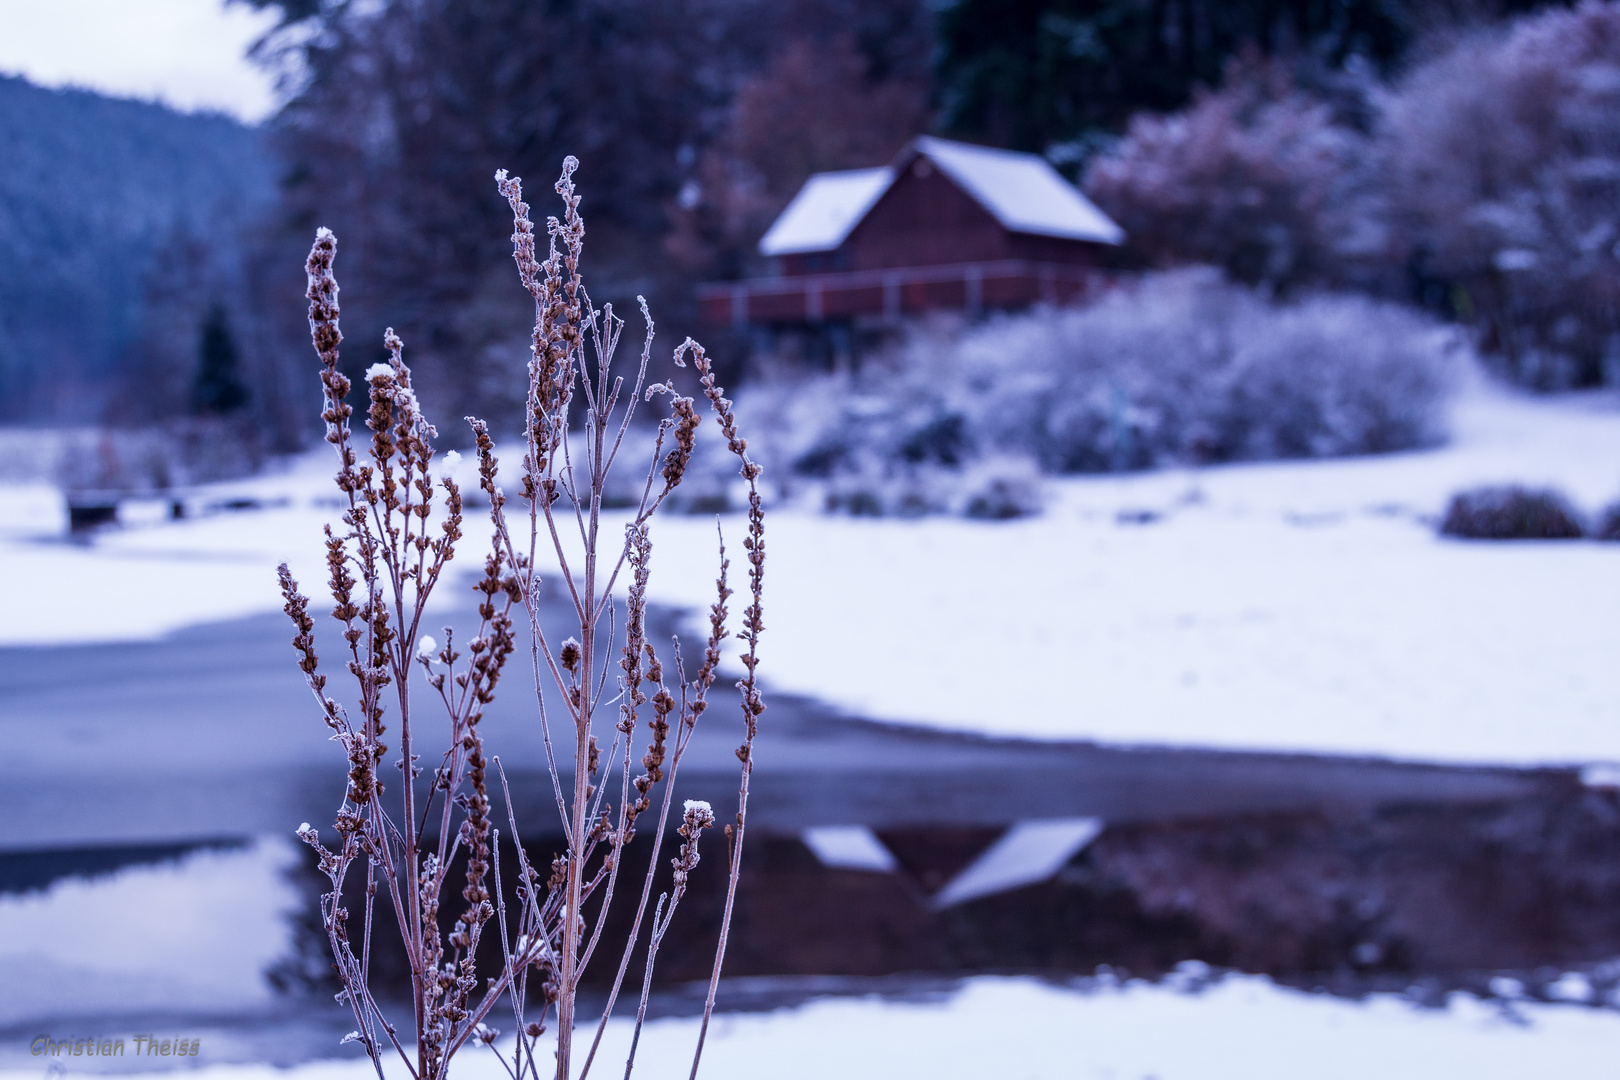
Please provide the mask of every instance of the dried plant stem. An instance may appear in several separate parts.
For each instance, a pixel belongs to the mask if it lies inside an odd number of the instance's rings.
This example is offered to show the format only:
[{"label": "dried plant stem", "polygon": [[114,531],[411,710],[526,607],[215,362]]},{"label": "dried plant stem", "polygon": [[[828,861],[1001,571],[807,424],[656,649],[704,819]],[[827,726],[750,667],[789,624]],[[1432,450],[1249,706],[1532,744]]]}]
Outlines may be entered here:
[{"label": "dried plant stem", "polygon": [[[624,325],[609,305],[593,308],[578,272],[584,237],[570,157],[556,186],[565,214],[547,221],[548,257],[541,263],[519,181],[496,174],[514,216],[514,261],[535,305],[520,482],[529,532],[514,527],[487,424],[470,417],[481,489],[489,500],[492,540],[476,583],[478,630],[464,645],[446,628],[443,644],[419,635],[427,601],[462,537],[462,493],[451,475],[432,475],[434,430],[420,414],[401,340],[390,330],[383,340],[390,359],[366,371],[368,444],[363,459],[350,430],[349,379],[340,372],[335,236],[321,229],[308,259],[311,332],[320,363],[327,438],[338,453],[337,486],[346,498],[340,527],[326,529],[328,583],[361,713],[355,721],[330,695],[316,655],[308,601],[284,565],[279,574],[300,668],[350,767],[331,847],[307,823],[298,829],[331,884],[320,909],[346,1002],[379,1078],[389,1046],[414,1080],[446,1080],[451,1060],[471,1039],[496,1051],[511,1080],[542,1077],[536,1048],[556,1008],[556,1078],[571,1080],[579,986],[601,942],[638,817],[651,808],[651,788],[664,781],[649,860],[607,1003],[579,1076],[589,1071],[645,924],[679,769],[718,672],[730,597],[724,539],[703,662],[688,681],[675,642],[675,679],[668,681],[645,626],[651,542],[647,524],[687,473],[700,420],[692,399],[646,381],[654,329],[649,317],[639,363],[629,380],[610,371]],[[513,607],[529,619],[536,710],[565,847],[544,878],[523,850],[506,774],[484,750],[480,723],[515,644]],[[735,901],[754,739],[763,705],[755,680],[762,608],[763,514],[754,465],[702,348],[688,339],[673,354],[676,367],[691,363],[749,490],[750,603],[744,614],[743,739],[738,813],[729,826],[726,908],[705,1013],[706,1030]],[[605,545],[603,495],[638,404],[667,396],[639,501],[616,545]],[[633,1066],[658,956],[699,859],[699,839],[715,818],[707,803],[685,802],[672,886],[654,906],[627,1077]],[[370,985],[379,889],[391,911],[410,978],[411,1029],[404,1037],[385,1015]],[[420,735],[410,679],[418,666],[448,720],[450,739],[423,790],[418,792]],[[553,643],[542,627],[540,551],[549,549],[577,624],[577,634]],[[518,861],[518,881],[509,887],[500,870],[486,773],[494,761]],[[378,771],[386,759],[384,689],[389,687],[399,742],[400,791],[388,799]],[[573,730],[571,788],[566,792],[558,757],[569,744],[553,734],[547,688],[559,695]],[[360,946],[352,945],[343,887],[357,861],[365,866]],[[505,999],[517,1028],[510,1061],[496,1049],[497,1032],[484,1022]],[[488,934],[498,938],[499,972],[481,982],[475,961]],[[648,704],[651,741],[633,780],[631,741]],[[622,628],[613,596],[625,568],[631,573]],[[599,739],[595,721],[618,702],[612,739]],[[452,872],[459,874],[462,905],[445,912]],[[571,530],[581,548],[574,560],[563,538]],[[616,766],[618,806],[606,803]]]}]

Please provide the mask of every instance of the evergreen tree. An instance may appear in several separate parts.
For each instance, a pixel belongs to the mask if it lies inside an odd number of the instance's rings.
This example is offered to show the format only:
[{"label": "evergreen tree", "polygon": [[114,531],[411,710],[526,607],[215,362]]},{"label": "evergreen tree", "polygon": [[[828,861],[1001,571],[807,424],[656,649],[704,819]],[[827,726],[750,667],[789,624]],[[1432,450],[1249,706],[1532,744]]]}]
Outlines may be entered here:
[{"label": "evergreen tree", "polygon": [[223,305],[216,303],[210,309],[199,334],[198,363],[192,386],[192,412],[197,415],[222,416],[238,411],[247,404],[249,393],[238,374],[238,349]]}]

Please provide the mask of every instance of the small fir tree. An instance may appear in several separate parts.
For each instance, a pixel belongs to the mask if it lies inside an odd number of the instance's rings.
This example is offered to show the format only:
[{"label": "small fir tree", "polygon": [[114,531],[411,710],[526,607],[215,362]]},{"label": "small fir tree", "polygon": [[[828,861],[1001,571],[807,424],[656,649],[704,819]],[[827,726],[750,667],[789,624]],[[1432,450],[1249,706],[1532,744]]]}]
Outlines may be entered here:
[{"label": "small fir tree", "polygon": [[192,386],[192,412],[197,415],[220,416],[238,411],[248,403],[249,393],[239,376],[238,364],[239,354],[224,306],[216,303],[210,309],[201,329],[198,350],[198,363]]}]

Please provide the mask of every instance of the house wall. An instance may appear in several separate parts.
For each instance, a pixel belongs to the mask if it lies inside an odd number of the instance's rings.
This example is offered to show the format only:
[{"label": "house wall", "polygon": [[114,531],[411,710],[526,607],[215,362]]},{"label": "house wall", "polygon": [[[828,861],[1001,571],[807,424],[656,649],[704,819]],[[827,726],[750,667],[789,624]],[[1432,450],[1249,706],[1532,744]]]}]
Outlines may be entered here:
[{"label": "house wall", "polygon": [[1012,257],[1038,262],[1090,267],[1113,266],[1117,261],[1118,249],[1110,245],[1028,234],[1008,233],[1007,238]]}]

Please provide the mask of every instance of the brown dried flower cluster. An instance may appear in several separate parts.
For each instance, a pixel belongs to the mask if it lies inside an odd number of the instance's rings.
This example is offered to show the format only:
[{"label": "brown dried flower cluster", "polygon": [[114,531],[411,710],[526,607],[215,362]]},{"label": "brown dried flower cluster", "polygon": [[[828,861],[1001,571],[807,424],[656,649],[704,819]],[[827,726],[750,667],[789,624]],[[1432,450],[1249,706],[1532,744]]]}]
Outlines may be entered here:
[{"label": "brown dried flower cluster", "polygon": [[[548,250],[542,262],[520,180],[497,173],[498,190],[514,211],[514,261],[535,306],[520,488],[525,514],[511,515],[488,425],[469,417],[493,538],[476,583],[478,630],[464,645],[446,628],[442,645],[421,633],[426,603],[463,536],[463,495],[451,476],[433,474],[435,429],[421,413],[400,339],[390,329],[383,340],[389,359],[366,372],[368,446],[361,452],[351,434],[350,380],[340,372],[336,237],[320,229],[307,263],[312,339],[321,363],[326,438],[338,454],[337,486],[346,501],[339,525],[326,529],[327,582],[356,702],[353,713],[332,696],[317,653],[309,603],[284,565],[279,573],[299,666],[349,766],[331,844],[307,823],[298,830],[332,884],[321,909],[345,1001],[380,1078],[391,1048],[415,1080],[441,1080],[469,1040],[499,1052],[513,1078],[574,1077],[577,990],[601,942],[628,845],[663,784],[649,860],[605,1008],[577,1076],[587,1075],[646,923],[646,964],[626,1077],[631,1073],[656,957],[699,861],[699,838],[716,820],[708,803],[685,802],[669,888],[651,901],[679,767],[717,678],[731,597],[724,543],[701,667],[691,681],[683,677],[677,643],[672,682],[645,629],[652,543],[648,523],[687,473],[701,419],[693,399],[646,382],[654,328],[642,302],[646,338],[630,379],[610,371],[624,324],[609,305],[593,308],[579,271],[585,233],[569,157],[556,184],[564,216],[547,220]],[[486,755],[480,724],[517,644],[513,608],[528,616],[534,704],[566,846],[544,871],[528,863],[498,759]],[[673,354],[676,367],[690,361],[750,495],[746,538],[751,573],[743,629],[741,772],[735,821],[726,825],[729,863],[725,913],[692,1071],[696,1074],[724,955],[737,884],[761,699],[756,679],[764,560],[759,474],[702,347],[688,339]],[[616,544],[604,540],[603,493],[636,408],[659,394],[669,397],[637,505]],[[411,1029],[403,1031],[385,1013],[370,984],[378,894],[393,913],[411,976]],[[449,739],[429,780],[422,777],[410,675],[415,665],[449,722]],[[554,645],[541,622],[541,564],[572,605],[577,631]],[[499,781],[519,870],[517,882],[501,887],[490,767]],[[503,1052],[489,1020],[497,1005],[512,1011],[515,1041]],[[344,905],[345,885],[355,873],[364,875],[364,908],[357,922]],[[385,781],[390,723],[399,742],[397,794]],[[644,719],[650,737],[634,777],[632,744]],[[479,981],[479,958],[497,953],[499,975]],[[555,1010],[555,1056],[538,1052]],[[548,714],[548,684],[564,704],[566,718]],[[447,905],[445,889],[457,865],[460,900]],[[614,595],[625,575],[622,610]]]}]

